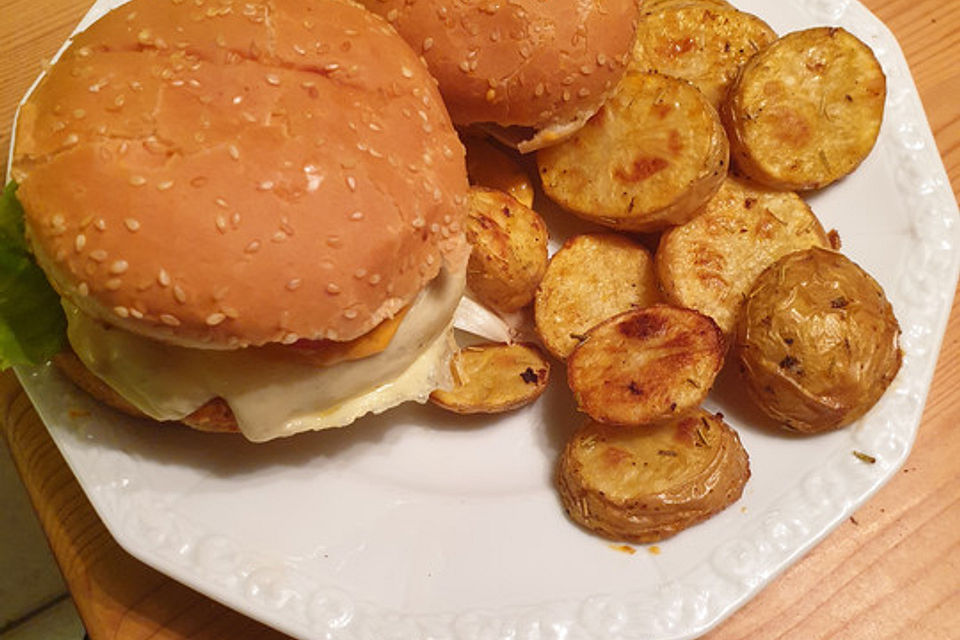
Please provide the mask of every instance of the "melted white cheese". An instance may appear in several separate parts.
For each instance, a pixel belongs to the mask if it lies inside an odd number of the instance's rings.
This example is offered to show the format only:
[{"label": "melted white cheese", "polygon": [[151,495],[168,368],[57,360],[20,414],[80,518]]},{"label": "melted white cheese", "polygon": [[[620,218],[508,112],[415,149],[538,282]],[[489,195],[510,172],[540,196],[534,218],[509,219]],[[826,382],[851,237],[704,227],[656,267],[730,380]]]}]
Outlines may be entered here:
[{"label": "melted white cheese", "polygon": [[455,347],[450,320],[463,292],[463,276],[442,273],[422,292],[401,323],[387,349],[375,355],[322,368],[288,361],[267,350],[243,349],[232,351],[194,349],[165,344],[102,324],[83,313],[66,301],[69,343],[86,366],[140,410],[157,420],[177,420],[185,417],[216,396],[224,399],[232,410],[242,433],[251,441],[262,441],[306,431],[347,425],[365,413],[381,411],[409,400],[425,402],[430,392],[449,378],[447,362]]}]

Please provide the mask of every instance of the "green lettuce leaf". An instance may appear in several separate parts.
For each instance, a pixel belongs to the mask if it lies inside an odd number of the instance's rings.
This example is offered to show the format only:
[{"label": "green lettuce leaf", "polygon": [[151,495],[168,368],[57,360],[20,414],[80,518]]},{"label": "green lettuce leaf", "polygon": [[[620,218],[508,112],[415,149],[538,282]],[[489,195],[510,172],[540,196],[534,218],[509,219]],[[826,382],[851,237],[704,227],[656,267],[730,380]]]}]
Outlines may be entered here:
[{"label": "green lettuce leaf", "polygon": [[19,364],[40,364],[61,350],[66,345],[66,321],[59,297],[33,259],[27,247],[24,235],[23,210],[15,195],[17,185],[12,182],[6,185],[0,198],[0,370]]}]

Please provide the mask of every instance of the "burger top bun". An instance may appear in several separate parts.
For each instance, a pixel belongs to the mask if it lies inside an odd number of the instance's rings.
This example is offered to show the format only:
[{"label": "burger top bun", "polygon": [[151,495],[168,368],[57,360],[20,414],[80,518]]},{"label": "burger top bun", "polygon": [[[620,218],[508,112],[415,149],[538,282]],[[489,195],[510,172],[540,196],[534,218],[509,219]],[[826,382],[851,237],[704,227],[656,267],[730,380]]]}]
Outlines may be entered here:
[{"label": "burger top bun", "polygon": [[407,305],[447,260],[462,252],[461,222],[467,185],[464,154],[435,85],[418,56],[383,19],[351,3],[334,0],[242,0],[135,0],[114,10],[77,37],[20,109],[12,171],[26,215],[27,234],[38,260],[60,293],[87,313],[135,333],[187,346],[225,348],[309,339],[351,340]]},{"label": "burger top bun", "polygon": [[598,110],[606,96],[623,75],[633,43],[639,10],[637,0],[512,0],[508,2],[445,2],[437,0],[362,0],[367,7],[385,16],[424,59],[437,80],[453,121],[459,125],[488,122],[503,126],[515,125],[537,129],[558,128],[584,120]]}]

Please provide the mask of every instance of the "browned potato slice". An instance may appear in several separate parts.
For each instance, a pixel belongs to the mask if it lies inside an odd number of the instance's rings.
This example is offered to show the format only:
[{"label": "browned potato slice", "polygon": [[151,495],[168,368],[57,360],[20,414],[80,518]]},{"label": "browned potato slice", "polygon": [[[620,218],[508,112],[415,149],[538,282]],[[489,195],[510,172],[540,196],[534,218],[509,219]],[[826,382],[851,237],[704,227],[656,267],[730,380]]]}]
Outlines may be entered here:
[{"label": "browned potato slice", "polygon": [[687,80],[699,88],[716,109],[722,101],[729,85],[737,75],[742,64],[777,37],[775,32],[761,19],[751,14],[706,3],[679,3],[650,10],[645,4],[645,11],[639,23],[630,67],[639,71],[652,71]]},{"label": "browned potato slice", "polygon": [[616,234],[585,234],[571,237],[551,258],[544,276],[537,290],[534,305],[535,328],[547,349],[558,358],[563,359],[569,355],[589,329],[602,320],[621,312],[654,304],[661,299],[651,256],[646,248],[624,236]]},{"label": "browned potato slice", "polygon": [[549,381],[550,363],[536,346],[529,344],[486,343],[481,345],[464,347],[455,354],[450,364],[456,386],[449,390],[435,390],[429,398],[436,405],[458,414],[495,413],[511,410],[531,403],[543,393]]},{"label": "browned potato slice", "polygon": [[787,34],[747,61],[720,111],[730,138],[732,162],[740,172],[755,180],[776,188],[792,190],[819,189],[852,172],[870,152],[878,135],[883,115],[886,86],[884,73],[870,48],[843,29],[822,27]]},{"label": "browned potato slice", "polygon": [[679,6],[703,6],[721,8],[732,8],[734,6],[724,0],[644,0],[642,7],[642,12],[647,13],[659,10],[665,8],[669,8]]},{"label": "browned potato slice", "polygon": [[707,204],[701,214],[687,223],[664,232],[655,256],[656,271],[666,298],[676,305],[695,309],[713,318],[726,336],[733,333],[740,308],[756,277],[768,266],[784,255],[810,246],[831,247],[827,235],[809,206],[796,193],[773,190],[730,177]]},{"label": "browned potato slice", "polygon": [[666,538],[723,510],[739,498],[750,475],[749,460],[737,434],[723,420],[721,415],[698,411],[657,426],[626,427],[606,425],[591,421],[577,431],[565,447],[558,466],[557,484],[564,507],[573,520],[604,537],[636,543],[650,543]]},{"label": "browned potato slice", "polygon": [[698,406],[707,395],[723,363],[725,348],[722,333],[712,320],[696,311],[663,305],[621,313],[595,326],[567,360],[568,383],[580,409],[598,422],[622,425],[645,424],[676,417]]},{"label": "browned potato slice", "polygon": [[527,207],[533,207],[534,188],[528,175],[515,156],[483,137],[472,135],[468,135],[461,138],[466,150],[466,162],[470,184],[496,189],[507,193]]},{"label": "browned potato slice", "polygon": [[765,412],[788,428],[805,432],[818,432],[842,427],[862,416],[880,398],[899,370],[902,358],[899,342],[900,327],[880,285],[858,266],[840,253],[814,248],[785,256],[760,275],[747,300],[738,327],[736,346],[743,376],[750,394]]},{"label": "browned potato slice", "polygon": [[510,312],[521,308],[533,300],[535,291],[546,269],[548,260],[548,232],[545,222],[538,214],[504,192],[473,186],[469,193],[469,205],[466,234],[472,248],[467,270],[467,285],[479,301],[499,311]]},{"label": "browned potato slice", "polygon": [[567,141],[537,152],[537,160],[544,191],[551,199],[582,218],[617,229],[647,232],[686,222],[718,188],[727,171],[728,143],[716,111],[698,90],[685,81],[651,73],[628,72],[604,107],[577,133]]}]

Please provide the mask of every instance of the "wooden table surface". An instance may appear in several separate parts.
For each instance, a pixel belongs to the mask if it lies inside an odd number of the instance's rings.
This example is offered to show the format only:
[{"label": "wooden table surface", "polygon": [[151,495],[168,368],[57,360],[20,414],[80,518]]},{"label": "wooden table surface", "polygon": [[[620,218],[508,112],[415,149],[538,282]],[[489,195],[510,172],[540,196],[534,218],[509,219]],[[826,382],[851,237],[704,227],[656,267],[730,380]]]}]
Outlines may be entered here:
[{"label": "wooden table surface", "polygon": [[[903,470],[848,521],[707,637],[711,640],[771,638],[868,640],[889,639],[955,640],[960,637],[960,394],[960,298],[956,298],[916,444]],[[10,372],[0,376],[0,417],[12,453],[91,639],[211,640],[215,638],[276,639],[285,637],[188,589],[133,559],[115,543],[99,520]],[[863,0],[896,34],[909,62],[955,194],[960,193],[960,3],[956,0]],[[89,6],[91,0],[4,0],[3,21],[0,25],[0,152],[7,153],[11,118],[19,98]]]}]

